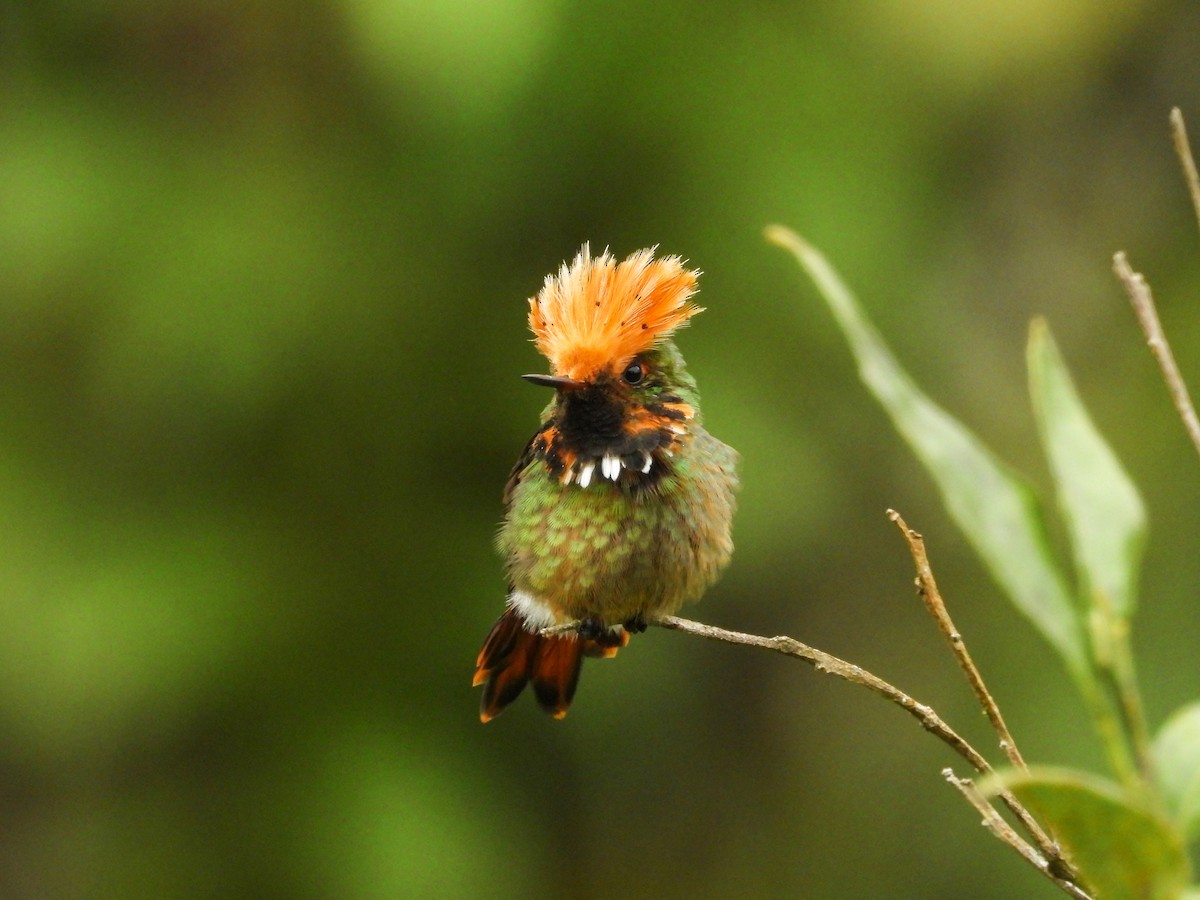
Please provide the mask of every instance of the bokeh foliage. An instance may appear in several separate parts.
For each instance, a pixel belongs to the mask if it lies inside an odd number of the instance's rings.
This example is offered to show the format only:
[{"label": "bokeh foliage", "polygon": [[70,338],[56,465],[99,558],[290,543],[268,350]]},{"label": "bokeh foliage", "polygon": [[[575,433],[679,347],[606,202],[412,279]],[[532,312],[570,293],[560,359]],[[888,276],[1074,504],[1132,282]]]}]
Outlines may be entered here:
[{"label": "bokeh foliage", "polygon": [[[949,767],[942,772],[984,816],[990,830],[1039,870],[1055,876],[1066,894],[1107,898],[1180,898],[1190,879],[1185,836],[1191,826],[1200,744],[1193,740],[1195,702],[1175,712],[1152,746],[1131,649],[1133,612],[1146,526],[1142,498],[1086,411],[1044,319],[1033,320],[1027,354],[1031,400],[1075,563],[1074,591],[1046,539],[1046,513],[1023,478],[1000,461],[954,417],[931,401],[902,369],[846,285],[819,251],[783,226],[769,226],[766,237],[791,253],[818,289],[850,345],[864,383],[935,482],[948,511],[1008,599],[1054,649],[1077,686],[1117,782],[1088,771],[1044,766],[1028,768],[986,689],[973,685],[996,732],[1007,766],[998,772],[972,754],[969,765],[984,776],[976,799]],[[1007,788],[1028,807],[1018,813],[1025,836],[1003,824],[995,802]],[[920,593],[929,607],[927,564],[914,553]],[[938,627],[953,643],[961,640],[946,620]],[[1065,850],[1067,871],[1055,871]],[[1039,828],[1027,825],[1030,811]]]},{"label": "bokeh foliage", "polygon": [[971,722],[975,707],[911,593],[910,562],[882,512],[891,505],[926,535],[942,589],[1027,753],[1037,761],[1095,769],[1102,755],[1056,661],[1004,603],[942,510],[931,484],[866,397],[825,310],[803,300],[792,265],[759,237],[767,221],[792,223],[835,259],[913,376],[1052,498],[1025,394],[1022,353],[1029,318],[1046,315],[1086,405],[1143,492],[1151,527],[1134,640],[1151,723],[1197,695],[1197,466],[1108,266],[1120,246],[1150,278],[1184,372],[1200,380],[1200,254],[1165,127],[1170,106],[1200,119],[1200,11],[1187,0],[847,4],[349,0],[321,3],[0,1],[0,612],[0,892],[7,896],[728,896],[1029,896],[1054,890],[1015,865],[937,777],[946,754],[892,709],[781,661],[652,631],[612,663],[589,664],[571,716],[557,724],[524,704],[484,729],[476,722],[470,663],[504,593],[491,545],[503,480],[543,401],[515,378],[542,365],[525,338],[524,298],[585,239],[621,254],[655,243],[701,267],[703,314],[679,341],[704,392],[706,423],[743,454],[743,483],[734,566],[694,614],[737,629],[794,635],[886,675],[954,721]]}]

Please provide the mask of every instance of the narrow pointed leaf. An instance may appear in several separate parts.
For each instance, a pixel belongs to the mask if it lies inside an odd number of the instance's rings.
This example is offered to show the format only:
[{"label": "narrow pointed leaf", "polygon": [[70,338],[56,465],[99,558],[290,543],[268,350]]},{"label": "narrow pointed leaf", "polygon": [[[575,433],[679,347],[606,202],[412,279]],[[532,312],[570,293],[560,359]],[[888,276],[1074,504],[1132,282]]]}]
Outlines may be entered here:
[{"label": "narrow pointed leaf", "polygon": [[1152,750],[1158,782],[1167,804],[1180,828],[1189,839],[1200,836],[1200,701],[1180,709],[1163,726],[1154,740]]},{"label": "narrow pointed leaf", "polygon": [[1041,438],[1054,476],[1060,506],[1074,552],[1081,588],[1092,605],[1126,619],[1134,612],[1137,580],[1146,528],[1145,510],[1138,492],[1085,410],[1045,321],[1035,320],[1031,329],[1028,353],[1030,388]]},{"label": "narrow pointed leaf", "polygon": [[768,229],[768,238],[793,253],[820,291],[846,337],[857,360],[862,379],[893,420],[894,425],[934,479],[951,514],[1011,600],[1057,651],[1079,684],[1091,685],[1091,675],[1079,615],[1073,606],[1061,574],[1049,551],[1038,503],[1031,489],[960,423],[930,400],[904,372],[853,297],[823,256],[795,234],[778,226]]},{"label": "narrow pointed leaf", "polygon": [[1190,879],[1190,868],[1181,834],[1168,822],[1127,797],[1118,785],[1088,773],[1056,768],[1036,768],[1027,773],[1009,770],[984,779],[979,786],[986,795],[993,796],[1005,787],[1012,791],[1059,840],[1095,897],[1105,900],[1177,900]]}]

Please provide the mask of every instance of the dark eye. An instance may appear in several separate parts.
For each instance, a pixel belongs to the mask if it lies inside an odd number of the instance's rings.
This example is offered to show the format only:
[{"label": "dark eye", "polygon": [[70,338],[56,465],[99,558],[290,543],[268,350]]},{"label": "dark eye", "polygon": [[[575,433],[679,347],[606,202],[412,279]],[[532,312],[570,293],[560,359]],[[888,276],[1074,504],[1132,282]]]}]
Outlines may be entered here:
[{"label": "dark eye", "polygon": [[644,379],[644,371],[640,363],[634,362],[627,367],[622,376],[625,382],[631,385],[637,385]]}]

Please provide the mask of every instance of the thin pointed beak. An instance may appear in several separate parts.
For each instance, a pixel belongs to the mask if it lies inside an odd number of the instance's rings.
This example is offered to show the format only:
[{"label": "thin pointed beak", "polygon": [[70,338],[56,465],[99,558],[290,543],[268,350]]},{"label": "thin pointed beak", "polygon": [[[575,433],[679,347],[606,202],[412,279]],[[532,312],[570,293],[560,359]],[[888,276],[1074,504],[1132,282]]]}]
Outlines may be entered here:
[{"label": "thin pointed beak", "polygon": [[580,382],[566,377],[537,374],[527,374],[520,377],[533,384],[568,392],[578,390],[585,386],[584,382]]}]

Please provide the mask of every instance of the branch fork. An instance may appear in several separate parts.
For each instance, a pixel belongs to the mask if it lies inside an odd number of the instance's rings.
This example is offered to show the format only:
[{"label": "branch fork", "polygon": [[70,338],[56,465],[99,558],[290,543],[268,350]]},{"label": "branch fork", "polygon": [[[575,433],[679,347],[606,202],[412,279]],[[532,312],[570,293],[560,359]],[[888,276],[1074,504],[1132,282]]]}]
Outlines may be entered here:
[{"label": "branch fork", "polygon": [[[766,650],[796,658],[812,666],[817,672],[829,674],[872,691],[908,712],[928,731],[956,752],[981,776],[995,772],[989,761],[930,707],[870,671],[787,636],[769,637],[738,632],[675,616],[666,616],[647,622],[655,626],[713,640]],[[941,774],[982,816],[982,824],[1075,900],[1092,900],[1056,841],[1009,790],[997,794],[1028,836],[1019,835],[970,778],[960,778],[948,767]],[[888,510],[887,516],[899,527],[916,565],[918,593],[951,648],[976,697],[997,734],[999,746],[1008,762],[1019,770],[1028,771],[1017,745],[970,655],[960,632],[955,628],[937,587],[921,535],[908,527],[898,512]],[[579,623],[565,623],[542,630],[543,635],[558,635],[577,629]]]}]

